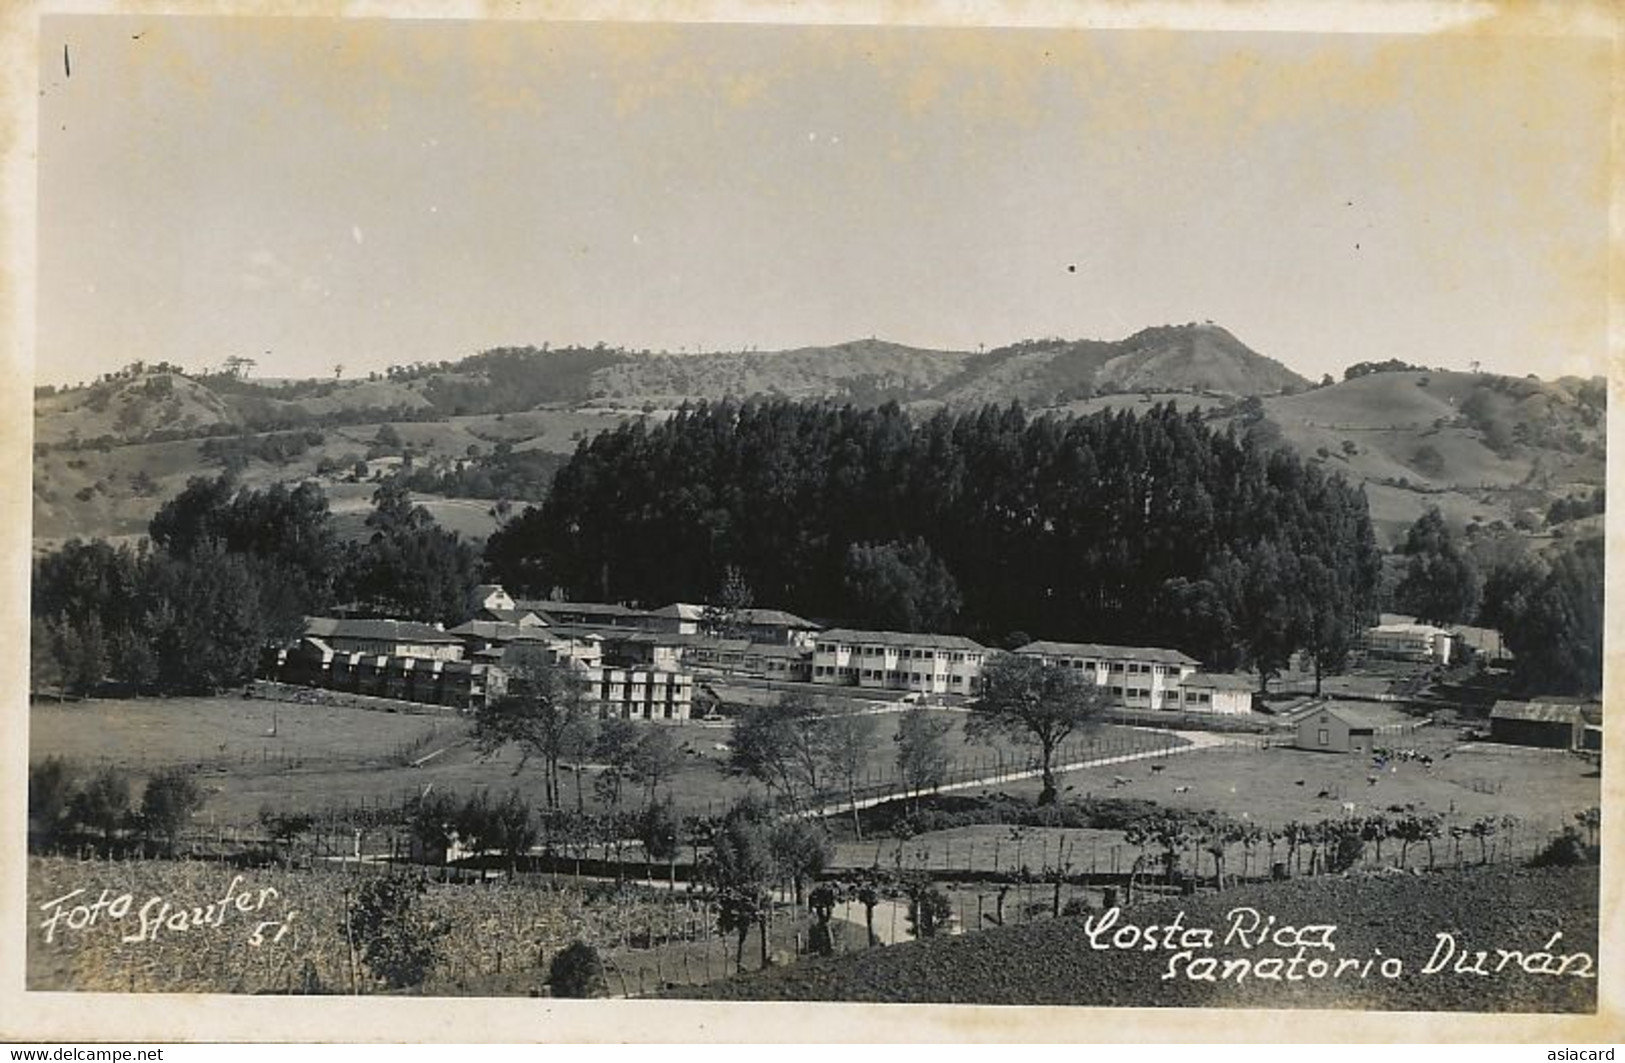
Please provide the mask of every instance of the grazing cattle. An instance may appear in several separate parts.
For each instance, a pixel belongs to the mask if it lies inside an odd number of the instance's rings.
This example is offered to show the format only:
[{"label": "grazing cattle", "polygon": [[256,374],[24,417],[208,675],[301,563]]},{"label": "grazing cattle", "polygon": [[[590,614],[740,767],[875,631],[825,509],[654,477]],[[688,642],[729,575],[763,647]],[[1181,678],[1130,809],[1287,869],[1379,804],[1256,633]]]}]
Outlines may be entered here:
[{"label": "grazing cattle", "polygon": [[1116,787],[1123,787],[1131,784],[1132,780],[1122,776],[1114,776],[1111,786]]},{"label": "grazing cattle", "polygon": [[1367,779],[1369,786],[1376,786],[1379,780],[1379,777],[1375,775],[1368,775]]},{"label": "grazing cattle", "polygon": [[1160,772],[1164,770],[1165,766],[1160,764],[1156,764],[1151,766],[1151,771],[1154,773]]},{"label": "grazing cattle", "polygon": [[1190,789],[1190,785],[1182,785],[1174,788],[1174,792],[1177,794],[1189,793]]},{"label": "grazing cattle", "polygon": [[1301,779],[1296,781],[1295,785],[1301,787],[1306,785],[1306,781]]},{"label": "grazing cattle", "polygon": [[1342,805],[1342,810],[1345,815],[1352,815],[1356,807],[1354,802],[1344,802]]},{"label": "grazing cattle", "polygon": [[1325,799],[1333,797],[1333,795],[1331,791],[1323,789],[1317,793],[1317,798],[1321,799]]}]

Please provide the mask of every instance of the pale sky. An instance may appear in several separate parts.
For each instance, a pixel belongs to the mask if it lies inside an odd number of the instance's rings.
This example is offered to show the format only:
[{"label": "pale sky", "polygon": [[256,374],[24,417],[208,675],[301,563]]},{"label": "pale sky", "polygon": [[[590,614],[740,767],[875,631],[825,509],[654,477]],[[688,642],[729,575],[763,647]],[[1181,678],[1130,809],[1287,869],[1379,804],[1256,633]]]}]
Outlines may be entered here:
[{"label": "pale sky", "polygon": [[1597,40],[1296,34],[233,19],[61,15],[41,21],[38,380],[76,382],[139,358],[208,368],[235,354],[259,359],[258,376],[355,375],[393,363],[459,358],[496,345],[606,343],[638,349],[775,349],[873,336],[919,346],[975,349],[1038,336],[1115,339],[1150,325],[1210,319],[1312,379],[1368,358],[1553,376],[1604,371],[1606,348],[1608,50]]}]

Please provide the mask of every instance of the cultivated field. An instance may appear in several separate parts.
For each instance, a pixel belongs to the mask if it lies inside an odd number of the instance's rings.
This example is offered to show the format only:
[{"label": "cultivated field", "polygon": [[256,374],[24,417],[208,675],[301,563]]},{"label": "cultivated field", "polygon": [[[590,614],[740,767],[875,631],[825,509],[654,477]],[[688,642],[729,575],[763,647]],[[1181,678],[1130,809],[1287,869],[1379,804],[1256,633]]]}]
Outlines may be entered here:
[{"label": "cultivated field", "polygon": [[[266,868],[243,872],[200,861],[84,861],[35,857],[29,860],[27,985],[30,989],[122,992],[373,993],[384,991],[352,953],[346,937],[345,907],[374,870],[286,871]],[[631,995],[684,981],[700,982],[732,972],[733,941],[718,935],[702,903],[678,892],[626,889],[528,876],[518,882],[430,883],[419,901],[427,917],[452,929],[441,941],[441,956],[420,992],[429,995],[527,995],[540,989],[554,953],[573,941],[585,941],[602,952],[612,995]],[[794,952],[798,922],[789,915],[776,921],[771,953]],[[225,898],[231,903],[182,929],[159,917],[203,910]],[[753,936],[746,951],[747,968],[759,966],[759,939]],[[94,914],[72,910],[105,897],[107,904]],[[49,903],[84,890],[55,909]],[[113,902],[128,894],[123,915]]]},{"label": "cultivated field", "polygon": [[[1354,875],[1248,887],[1208,897],[1175,899],[1127,909],[1102,938],[1083,918],[1068,918],[842,956],[713,984],[685,995],[734,1000],[803,1000],[1177,1007],[1334,1008],[1378,1010],[1580,1012],[1596,1007],[1596,980],[1581,976],[1598,953],[1597,868],[1534,870],[1489,867],[1429,875]],[[1297,982],[1283,976],[1291,946],[1247,947],[1247,937],[1225,943],[1241,906],[1288,927],[1333,926],[1329,949],[1305,948],[1306,958],[1327,961],[1318,966],[1300,965]],[[1125,927],[1167,926],[1183,912],[1182,927],[1214,930],[1214,946],[1178,957],[1178,949],[1112,946],[1114,935]],[[1487,952],[1485,973],[1455,968],[1463,950]],[[1440,935],[1450,934],[1453,951],[1433,970]],[[1542,952],[1560,930],[1550,963]],[[1192,961],[1218,960],[1211,968]]]}]

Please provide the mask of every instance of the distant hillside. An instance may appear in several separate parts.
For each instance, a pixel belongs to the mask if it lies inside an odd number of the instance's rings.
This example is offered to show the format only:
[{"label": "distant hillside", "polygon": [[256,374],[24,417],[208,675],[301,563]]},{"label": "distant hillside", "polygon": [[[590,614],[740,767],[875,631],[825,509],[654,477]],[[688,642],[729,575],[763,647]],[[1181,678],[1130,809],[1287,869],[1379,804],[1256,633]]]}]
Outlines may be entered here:
[{"label": "distant hillside", "polygon": [[35,404],[35,442],[49,445],[108,437],[121,440],[142,439],[163,428],[182,433],[195,435],[214,427],[235,425],[239,419],[227,399],[205,384],[176,372],[153,372],[112,379],[87,388],[67,390],[39,397]]},{"label": "distant hillside", "polygon": [[1151,327],[1117,342],[1046,340],[1021,343],[969,358],[962,372],[936,389],[930,397],[954,404],[1018,400],[1032,407],[1089,398],[1098,393],[1151,391],[1166,392],[1214,393],[1236,397],[1266,396],[1307,387],[1309,382],[1281,364],[1253,351],[1223,328],[1210,324]]},{"label": "distant hillside", "polygon": [[1333,385],[1263,400],[1264,420],[1298,453],[1365,484],[1380,539],[1391,542],[1431,505],[1457,523],[1502,521],[1536,532],[1552,500],[1583,494],[1605,480],[1605,389],[1601,381],[1562,380],[1554,382],[1457,372],[1380,372]]},{"label": "distant hillside", "polygon": [[869,404],[893,400],[907,403],[936,387],[960,370],[970,356],[964,352],[918,349],[871,338],[827,347],[809,347],[782,351],[643,356],[593,373],[593,391],[604,399],[634,404],[675,405],[683,401],[766,396],[806,400],[823,399]]},{"label": "distant hillside", "polygon": [[172,366],[130,367],[82,388],[44,392],[35,398],[35,535],[46,541],[73,534],[135,534],[188,476],[234,466],[250,484],[314,477],[335,485],[355,482],[357,461],[367,461],[366,482],[411,459],[417,490],[453,498],[541,500],[551,471],[583,438],[637,416],[661,416],[685,401],[776,397],[871,404],[894,400],[923,416],[936,408],[1020,401],[1031,411],[1084,414],[1170,401],[1275,437],[1304,455],[1365,484],[1380,540],[1390,543],[1431,504],[1458,523],[1503,521],[1537,533],[1552,501],[1582,494],[1603,482],[1605,388],[1600,380],[1537,381],[1480,374],[1417,371],[1379,372],[1318,388],[1213,324],[1150,327],[1120,341],[1037,339],[982,352],[920,349],[874,339],[780,351],[665,354],[606,348],[499,348],[457,361],[400,367],[354,380],[268,381],[223,375],[187,376]]}]

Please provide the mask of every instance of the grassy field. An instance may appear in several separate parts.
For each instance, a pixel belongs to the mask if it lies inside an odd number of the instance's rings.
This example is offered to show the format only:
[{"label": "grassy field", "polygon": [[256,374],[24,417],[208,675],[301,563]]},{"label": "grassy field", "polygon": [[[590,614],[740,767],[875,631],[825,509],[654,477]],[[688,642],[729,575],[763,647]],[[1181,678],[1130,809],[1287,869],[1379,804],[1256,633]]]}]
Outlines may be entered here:
[{"label": "grassy field", "polygon": [[[167,765],[189,766],[204,772],[209,799],[204,815],[217,824],[248,824],[262,807],[310,811],[396,804],[428,787],[465,794],[485,787],[500,793],[516,789],[530,804],[541,806],[544,795],[539,763],[521,769],[521,753],[514,747],[483,756],[472,742],[470,720],[449,713],[426,715],[226,697],[89,701],[67,704],[36,702],[30,716],[30,757],[34,762],[53,754],[91,765],[113,763],[140,777]],[[691,721],[667,726],[683,751],[680,769],[661,789],[682,814],[716,814],[756,784],[726,772],[731,724]],[[946,739],[958,777],[1003,765],[1026,765],[1031,751],[1007,742],[992,746],[966,744],[963,738],[964,713],[935,710],[951,727]],[[864,775],[865,786],[897,782],[894,737],[901,714],[874,714],[875,733]],[[593,785],[600,769],[588,763],[581,772],[565,770],[562,799],[574,807],[578,780],[583,805],[599,808]],[[1099,735],[1102,742],[1132,741],[1141,733],[1109,728]],[[635,786],[628,788],[626,801],[634,807],[643,801]],[[409,762],[432,754],[433,758],[415,767]]]},{"label": "grassy field", "polygon": [[[1079,772],[1069,776],[1079,795],[1088,794],[1148,799],[1173,807],[1216,811],[1270,825],[1293,820],[1316,820],[1342,815],[1344,803],[1352,804],[1356,815],[1410,802],[1469,819],[1480,815],[1511,813],[1530,820],[1566,818],[1572,811],[1600,804],[1600,779],[1592,765],[1573,754],[1485,744],[1463,746],[1452,731],[1423,729],[1414,735],[1391,739],[1391,746],[1418,750],[1435,758],[1431,771],[1416,761],[1392,762],[1378,773],[1366,757],[1273,747],[1266,750],[1218,749],[1158,761],[1161,771],[1134,764]],[[1037,784],[1024,781],[999,788],[1017,796],[1036,794]],[[1117,776],[1132,780],[1125,786],[1110,785]]]},{"label": "grassy field", "polygon": [[33,761],[52,754],[90,762],[111,762],[138,772],[177,764],[229,768],[272,760],[327,764],[372,764],[389,759],[398,748],[441,736],[455,740],[467,727],[454,717],[403,714],[222,696],[192,698],[102,699],[74,703],[34,702],[30,712],[30,754]]}]

